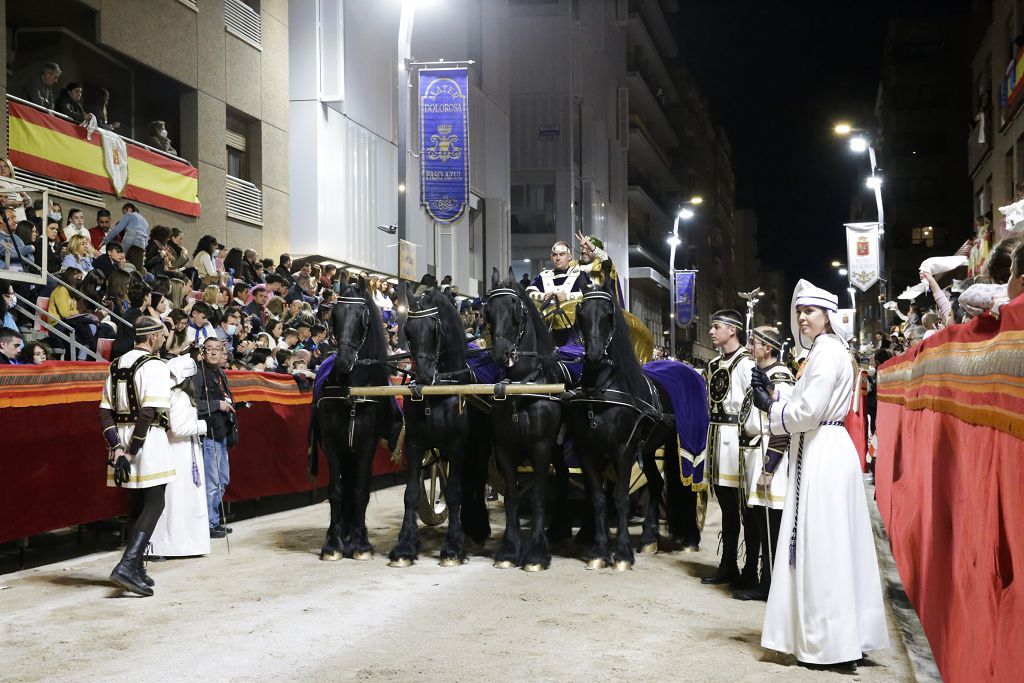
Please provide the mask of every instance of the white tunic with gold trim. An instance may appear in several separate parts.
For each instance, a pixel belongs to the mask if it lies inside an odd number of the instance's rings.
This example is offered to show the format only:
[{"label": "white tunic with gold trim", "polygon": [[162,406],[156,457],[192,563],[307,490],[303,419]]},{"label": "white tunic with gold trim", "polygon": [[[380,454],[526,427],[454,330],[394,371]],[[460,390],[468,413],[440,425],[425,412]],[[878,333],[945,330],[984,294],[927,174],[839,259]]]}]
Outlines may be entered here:
[{"label": "white tunic with gold trim", "polygon": [[708,384],[710,419],[705,467],[708,474],[708,480],[714,485],[737,488],[741,488],[739,417],[744,399],[749,389],[754,362],[746,350],[741,348],[728,358],[721,355],[710,362],[708,369]]},{"label": "white tunic with gold trim", "polygon": [[[743,449],[744,457],[744,477],[747,506],[769,506],[773,509],[783,510],[787,488],[789,461],[789,455],[787,451],[775,470],[770,489],[767,493],[755,485],[762,473],[771,433],[769,416],[755,408],[745,398],[744,409],[747,414],[745,422],[748,434],[754,434],[750,441],[752,447]],[[775,400],[788,400],[791,396],[795,379],[790,370],[781,362],[765,370],[769,379],[775,386]]]},{"label": "white tunic with gold trim", "polygon": [[[149,428],[144,444],[139,452],[133,459],[129,481],[123,484],[123,488],[145,488],[167,483],[173,480],[176,472],[166,430],[154,425]],[[165,363],[157,358],[142,364],[134,374],[135,390],[139,400],[140,408],[151,407],[160,412],[166,412],[170,409],[172,382],[170,373]],[[104,386],[100,407],[124,414],[128,412],[128,391],[122,386],[117,392],[118,406],[112,405],[111,379],[109,375]],[[115,362],[119,368],[129,368],[139,357],[148,354],[140,349],[133,349],[123,355]],[[129,446],[135,428],[135,424],[119,424],[117,429],[121,445]],[[107,486],[115,486],[112,467],[107,467]]]}]

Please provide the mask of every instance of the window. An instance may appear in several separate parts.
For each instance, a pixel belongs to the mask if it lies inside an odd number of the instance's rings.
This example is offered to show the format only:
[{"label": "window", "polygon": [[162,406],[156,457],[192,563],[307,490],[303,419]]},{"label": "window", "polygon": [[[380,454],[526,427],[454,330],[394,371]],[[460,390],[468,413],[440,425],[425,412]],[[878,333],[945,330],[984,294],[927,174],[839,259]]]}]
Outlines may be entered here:
[{"label": "window", "polygon": [[511,232],[518,234],[555,234],[555,183],[535,183],[511,185]]},{"label": "window", "polygon": [[228,175],[245,180],[251,180],[250,163],[249,164],[250,151],[248,125],[247,121],[240,117],[229,112],[227,116],[226,135],[226,149],[227,161],[226,166]]},{"label": "window", "polygon": [[912,227],[911,243],[916,246],[933,247],[935,243],[935,230],[932,226]]}]

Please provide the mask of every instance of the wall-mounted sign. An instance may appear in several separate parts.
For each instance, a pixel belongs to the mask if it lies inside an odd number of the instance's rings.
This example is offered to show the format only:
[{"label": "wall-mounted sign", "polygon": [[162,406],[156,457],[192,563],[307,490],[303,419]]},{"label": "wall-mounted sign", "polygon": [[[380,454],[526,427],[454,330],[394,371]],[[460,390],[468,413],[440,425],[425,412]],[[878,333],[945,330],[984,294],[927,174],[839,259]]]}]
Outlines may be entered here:
[{"label": "wall-mounted sign", "polygon": [[448,69],[422,69],[419,74],[420,140],[420,201],[423,208],[435,222],[453,223],[459,220],[466,210],[469,194],[470,159],[468,118],[469,110],[469,97],[467,71],[464,67]]}]

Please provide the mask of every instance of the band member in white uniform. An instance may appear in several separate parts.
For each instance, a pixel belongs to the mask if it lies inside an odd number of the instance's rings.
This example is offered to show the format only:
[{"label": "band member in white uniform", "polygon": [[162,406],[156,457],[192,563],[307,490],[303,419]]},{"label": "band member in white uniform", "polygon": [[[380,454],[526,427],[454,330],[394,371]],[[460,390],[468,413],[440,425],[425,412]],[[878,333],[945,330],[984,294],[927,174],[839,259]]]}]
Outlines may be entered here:
[{"label": "band member in white uniform", "polygon": [[748,558],[741,577],[737,564],[737,556],[741,519],[749,509],[741,497],[742,489],[740,458],[741,438],[746,442],[747,436],[741,428],[739,417],[744,399],[748,391],[754,362],[745,349],[745,325],[739,313],[731,308],[713,313],[710,334],[712,343],[719,349],[720,355],[709,363],[708,385],[710,416],[708,440],[705,457],[705,470],[722,510],[722,557],[715,573],[700,580],[705,584],[731,584],[736,589],[753,587],[757,582],[757,558]]},{"label": "band member in white uniform", "polygon": [[168,437],[177,473],[176,479],[167,485],[164,511],[158,522],[151,539],[150,556],[177,557],[205,555],[211,552],[203,454],[199,438],[206,434],[206,421],[198,419],[193,394],[192,376],[197,373],[197,363],[189,356],[184,354],[166,362],[175,385],[171,397]]},{"label": "band member in white uniform", "polygon": [[769,414],[771,434],[792,435],[790,477],[782,519],[779,553],[775,556],[773,578],[764,622],[762,646],[795,655],[798,661],[810,666],[854,669],[863,652],[888,647],[888,634],[876,554],[858,456],[843,423],[851,403],[853,377],[846,340],[848,336],[839,316],[837,296],[801,280],[794,291],[791,323],[795,340],[810,351],[806,365],[788,400],[773,394],[763,370],[754,371],[752,382],[755,406]]},{"label": "band member in white uniform", "polygon": [[[785,435],[770,435],[768,416],[752,406],[752,400],[745,399],[741,415],[748,434],[757,434],[749,440],[751,447],[743,449],[745,503],[751,508],[748,518],[756,528],[746,530],[748,558],[761,556],[760,580],[756,586],[734,591],[733,598],[741,600],[767,601],[771,580],[771,559],[775,556],[782,511],[785,500],[789,460],[787,454],[790,438]],[[765,372],[772,387],[780,399],[789,399],[796,379],[788,367],[780,361],[783,340],[773,327],[762,326],[754,329],[749,336],[747,348],[759,368]]]},{"label": "band member in white uniform", "polygon": [[146,574],[143,565],[143,554],[163,509],[166,484],[174,480],[176,472],[166,432],[168,424],[167,412],[170,407],[172,381],[166,364],[156,355],[163,347],[168,332],[162,322],[143,315],[133,324],[136,346],[113,363],[100,401],[100,427],[109,448],[107,485],[129,489],[130,506],[128,541],[123,557],[109,577],[112,582],[139,595],[152,596],[154,582]]}]

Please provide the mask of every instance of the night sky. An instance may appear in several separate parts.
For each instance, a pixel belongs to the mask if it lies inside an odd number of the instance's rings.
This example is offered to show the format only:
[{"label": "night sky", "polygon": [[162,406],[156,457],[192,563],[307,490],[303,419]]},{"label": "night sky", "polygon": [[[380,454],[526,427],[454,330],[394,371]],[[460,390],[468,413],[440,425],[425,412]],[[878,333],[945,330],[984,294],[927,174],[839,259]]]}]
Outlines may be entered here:
[{"label": "night sky", "polygon": [[924,2],[863,0],[857,3],[781,1],[691,0],[680,2],[681,12],[673,18],[682,58],[710,103],[713,120],[724,127],[731,144],[736,185],[736,208],[755,210],[759,221],[759,253],[765,266],[785,268],[792,287],[801,276],[835,292],[847,287],[830,266],[831,259],[845,260],[843,223],[849,220],[850,202],[855,192],[871,193],[862,184],[870,169],[866,155],[854,155],[830,130],[836,120],[870,123],[879,81],[886,27],[890,17],[955,12],[965,14],[964,31],[969,29],[970,1],[935,0]]}]

